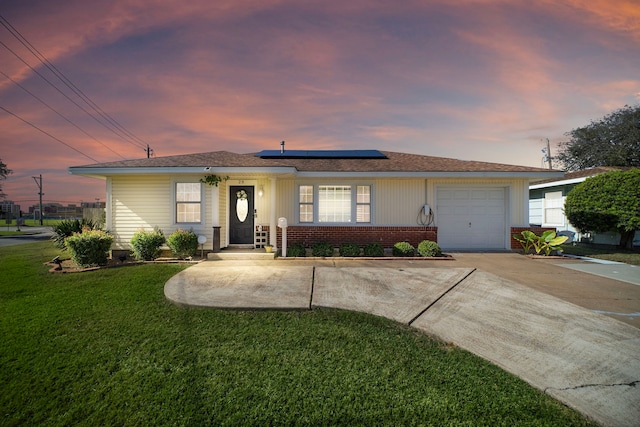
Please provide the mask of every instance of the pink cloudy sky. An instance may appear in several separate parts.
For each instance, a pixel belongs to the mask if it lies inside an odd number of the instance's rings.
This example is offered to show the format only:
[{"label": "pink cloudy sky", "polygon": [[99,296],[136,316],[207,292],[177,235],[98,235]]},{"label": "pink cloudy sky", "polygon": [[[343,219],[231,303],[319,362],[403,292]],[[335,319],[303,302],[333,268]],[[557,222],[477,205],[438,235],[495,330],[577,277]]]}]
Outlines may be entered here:
[{"label": "pink cloudy sky", "polygon": [[[463,0],[403,1],[351,0],[347,1],[139,0],[2,0],[0,14],[92,100],[144,143],[123,140],[103,127],[53,89],[11,51],[61,88],[61,83],[20,44],[3,25],[0,30],[0,105],[63,142],[47,136],[0,109],[0,157],[15,173],[1,184],[9,199],[27,207],[37,199],[37,187],[31,176],[43,174],[45,201],[78,202],[105,198],[103,181],[68,175],[68,166],[146,156],[140,145],[148,142],[158,156],[225,150],[243,153],[278,148],[282,139],[290,149],[377,149],[541,167],[543,138],[550,138],[552,146],[565,139],[565,133],[621,107],[640,103],[640,6],[636,0]],[[20,88],[17,82],[80,128],[82,132]]]}]

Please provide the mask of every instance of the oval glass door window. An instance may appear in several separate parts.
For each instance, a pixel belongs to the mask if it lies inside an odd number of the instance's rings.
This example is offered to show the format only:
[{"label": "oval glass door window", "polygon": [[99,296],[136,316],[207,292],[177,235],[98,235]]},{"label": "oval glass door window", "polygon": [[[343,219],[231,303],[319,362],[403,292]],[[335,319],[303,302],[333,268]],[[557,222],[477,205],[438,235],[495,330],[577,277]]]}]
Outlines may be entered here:
[{"label": "oval glass door window", "polygon": [[236,210],[237,217],[240,222],[244,222],[248,215],[248,205],[247,194],[244,189],[236,192],[237,199]]}]

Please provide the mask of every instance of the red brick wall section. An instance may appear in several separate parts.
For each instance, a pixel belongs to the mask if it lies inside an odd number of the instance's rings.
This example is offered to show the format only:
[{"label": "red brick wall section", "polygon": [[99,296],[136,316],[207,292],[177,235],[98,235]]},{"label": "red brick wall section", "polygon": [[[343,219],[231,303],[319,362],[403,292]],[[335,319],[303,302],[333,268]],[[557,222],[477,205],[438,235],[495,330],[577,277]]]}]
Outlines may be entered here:
[{"label": "red brick wall section", "polygon": [[555,228],[543,227],[511,227],[511,232],[510,236],[511,244],[511,250],[522,250],[522,245],[518,241],[513,238],[513,235],[519,235],[522,231],[529,230],[539,236],[543,232],[549,230],[555,230]]},{"label": "red brick wall section", "polygon": [[[407,241],[415,247],[423,240],[437,241],[437,227],[409,226],[288,226],[287,231],[287,244],[301,243],[306,247],[310,247],[317,242],[327,242],[337,247],[345,243],[355,243],[363,246],[370,243],[377,242],[386,248],[391,248],[396,242]],[[282,229],[278,228],[277,235],[277,246],[281,248]],[[263,226],[263,231],[269,228]]]}]

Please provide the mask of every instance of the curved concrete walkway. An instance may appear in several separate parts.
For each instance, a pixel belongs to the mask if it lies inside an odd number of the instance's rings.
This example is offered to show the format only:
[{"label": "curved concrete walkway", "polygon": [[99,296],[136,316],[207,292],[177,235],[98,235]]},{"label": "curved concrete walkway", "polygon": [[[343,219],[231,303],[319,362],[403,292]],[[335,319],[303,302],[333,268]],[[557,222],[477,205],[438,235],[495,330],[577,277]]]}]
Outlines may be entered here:
[{"label": "curved concrete walkway", "polygon": [[[436,262],[355,261],[345,262],[330,260],[298,261],[211,261],[192,266],[170,279],[165,286],[165,296],[177,304],[238,309],[311,309],[315,307],[328,307],[366,312],[404,323],[479,355],[521,378],[602,425],[611,426],[640,426],[640,329],[509,279],[511,268],[520,268],[520,274],[539,274],[541,270],[562,272],[562,268],[528,259],[514,254],[484,254],[476,259],[472,255],[460,254],[460,261]],[[490,263],[502,260],[501,276],[484,270],[496,270]],[[586,283],[594,277],[585,273],[571,273],[581,275],[578,279]]]}]

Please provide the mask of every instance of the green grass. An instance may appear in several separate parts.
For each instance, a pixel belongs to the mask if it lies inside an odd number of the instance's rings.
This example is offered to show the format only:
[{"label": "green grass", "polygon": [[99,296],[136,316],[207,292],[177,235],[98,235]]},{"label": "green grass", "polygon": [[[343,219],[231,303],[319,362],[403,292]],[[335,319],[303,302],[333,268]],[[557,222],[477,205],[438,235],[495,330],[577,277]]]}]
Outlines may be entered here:
[{"label": "green grass", "polygon": [[[43,225],[41,226],[39,220],[25,219],[24,226],[29,227],[50,227],[54,226],[63,221],[59,219],[43,219]],[[0,226],[7,226],[16,227],[17,223],[16,219],[13,219],[11,224],[6,224],[6,220],[3,220]]]},{"label": "green grass", "polygon": [[636,251],[623,250],[615,246],[601,245],[578,244],[576,245],[562,245],[563,252],[567,254],[590,257],[595,258],[635,265],[640,265],[640,253]]},{"label": "green grass", "polygon": [[57,254],[49,242],[0,249],[0,425],[351,425],[590,425],[579,415],[515,377],[469,353],[423,335],[416,330],[376,316],[337,310],[319,310],[300,312],[244,312],[179,307],[166,302],[163,293],[164,282],[185,267],[181,265],[143,265],[78,274],[50,274],[42,263]]},{"label": "green grass", "polygon": [[0,236],[18,236],[27,234],[29,234],[22,231],[1,231],[0,229]]}]

